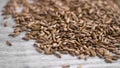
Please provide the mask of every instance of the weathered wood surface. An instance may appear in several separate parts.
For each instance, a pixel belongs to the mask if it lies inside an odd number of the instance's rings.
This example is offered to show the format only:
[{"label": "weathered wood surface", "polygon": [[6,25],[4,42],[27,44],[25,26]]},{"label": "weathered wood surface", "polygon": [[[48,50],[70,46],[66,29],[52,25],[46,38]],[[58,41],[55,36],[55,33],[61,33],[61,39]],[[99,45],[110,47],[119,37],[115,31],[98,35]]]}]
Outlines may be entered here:
[{"label": "weathered wood surface", "polygon": [[[10,26],[8,27],[3,27],[3,24],[5,21],[1,15],[0,17],[0,68],[61,68],[61,65],[71,65],[71,67],[69,68],[75,68],[80,64],[82,64],[82,68],[120,68],[120,60],[116,61],[112,63],[105,63],[104,60],[97,58],[99,57],[94,57],[90,58],[86,61],[82,60],[84,59],[80,60],[76,59],[76,57],[72,57],[68,55],[64,55],[63,54],[62,59],[59,59],[52,55],[50,56],[45,56],[47,55],[37,53],[32,45],[34,41],[31,41],[33,40],[27,42],[22,40],[21,39],[22,36],[24,36],[24,33],[19,36],[15,38],[8,37],[8,34],[12,32],[12,26],[14,23],[12,19],[8,19],[9,23],[10,21]],[[0,0],[0,12],[2,8],[5,5],[8,0]],[[13,46],[10,46],[12,47],[6,45],[5,42],[6,40],[10,40],[13,44]],[[1,14],[1,11],[0,13]]]}]

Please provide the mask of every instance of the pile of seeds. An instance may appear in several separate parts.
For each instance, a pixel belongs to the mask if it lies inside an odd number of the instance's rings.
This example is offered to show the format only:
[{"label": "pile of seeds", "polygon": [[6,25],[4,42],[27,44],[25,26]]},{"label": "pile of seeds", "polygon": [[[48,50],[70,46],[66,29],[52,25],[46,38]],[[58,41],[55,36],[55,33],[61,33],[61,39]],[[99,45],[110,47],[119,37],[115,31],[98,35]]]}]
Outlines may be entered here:
[{"label": "pile of seeds", "polygon": [[13,25],[14,31],[13,33],[9,35],[14,37],[18,36],[21,32],[26,31],[26,36],[22,38],[27,41],[30,39],[32,39],[36,41],[34,45],[36,46],[36,50],[42,53],[49,55],[53,54],[60,58],[61,58],[61,54],[69,54],[73,56],[79,57],[81,59],[84,55],[86,60],[90,55],[92,57],[97,56],[104,59],[108,62],[112,62],[114,60],[118,60],[120,57],[120,10],[118,6],[111,0],[10,0],[4,8],[3,11],[3,16],[4,14],[6,19],[7,18],[11,15],[15,21],[16,22],[14,26]]}]

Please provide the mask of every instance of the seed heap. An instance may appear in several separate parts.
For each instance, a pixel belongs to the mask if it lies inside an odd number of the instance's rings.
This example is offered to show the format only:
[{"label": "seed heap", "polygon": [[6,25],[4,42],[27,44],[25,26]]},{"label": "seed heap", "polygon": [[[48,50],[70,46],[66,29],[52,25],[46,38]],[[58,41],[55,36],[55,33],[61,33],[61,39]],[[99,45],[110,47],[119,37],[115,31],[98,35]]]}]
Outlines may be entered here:
[{"label": "seed heap", "polygon": [[[36,41],[34,45],[36,46],[36,50],[41,53],[45,53],[45,54],[49,55],[53,54],[60,58],[61,58],[60,54],[69,54],[73,56],[78,56],[76,57],[82,58],[82,54],[85,58],[86,59],[90,56],[97,56],[104,59],[108,62],[112,62],[114,60],[118,60],[120,57],[120,10],[118,6],[111,0],[34,0],[30,1],[26,0],[10,0],[4,8],[3,11],[3,15],[7,16],[5,18],[9,17],[11,14],[16,23],[13,27],[15,31],[9,35],[14,37],[18,36],[21,32],[26,31],[26,36],[22,38],[27,41],[30,39],[32,39]],[[16,10],[19,8],[23,9],[20,11]]]}]

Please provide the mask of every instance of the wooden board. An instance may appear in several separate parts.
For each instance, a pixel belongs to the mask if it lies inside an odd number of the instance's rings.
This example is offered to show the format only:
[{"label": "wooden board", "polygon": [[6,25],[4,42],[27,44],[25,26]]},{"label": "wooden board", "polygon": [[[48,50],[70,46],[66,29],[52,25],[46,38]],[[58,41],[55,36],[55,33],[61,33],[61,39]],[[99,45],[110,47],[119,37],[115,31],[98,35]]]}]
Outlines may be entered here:
[{"label": "wooden board", "polygon": [[[82,66],[82,68],[120,68],[120,60],[116,61],[113,63],[105,63],[104,60],[97,58],[99,57],[94,57],[90,58],[86,61],[85,62],[82,58],[82,60],[79,60],[75,57],[73,57],[69,55],[62,55],[62,59],[59,59],[52,55],[49,56],[47,55],[37,53],[33,46],[31,45],[35,42],[33,40],[27,41],[29,42],[24,41],[21,39],[24,35],[24,33],[23,33],[19,36],[15,38],[8,37],[8,34],[12,32],[13,31],[12,26],[14,23],[15,22],[11,19],[8,19],[8,22],[10,22],[10,26],[8,27],[3,27],[3,23],[7,20],[3,20],[3,16],[0,16],[0,68],[61,68],[62,65],[68,65],[72,66],[69,68],[75,68],[79,65],[81,64]],[[0,12],[2,9],[4,5],[5,5],[8,0],[0,0]],[[8,40],[12,42],[13,46],[10,46],[12,47],[6,45],[5,42],[7,40]],[[1,12],[0,13],[1,15]]]}]

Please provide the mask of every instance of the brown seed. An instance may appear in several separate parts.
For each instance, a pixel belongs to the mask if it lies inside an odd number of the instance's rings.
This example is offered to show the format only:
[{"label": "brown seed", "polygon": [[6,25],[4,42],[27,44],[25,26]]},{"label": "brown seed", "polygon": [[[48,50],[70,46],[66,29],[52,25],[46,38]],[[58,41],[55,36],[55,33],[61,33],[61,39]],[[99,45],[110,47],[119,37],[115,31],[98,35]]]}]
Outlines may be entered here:
[{"label": "brown seed", "polygon": [[4,27],[6,27],[10,25],[8,24],[10,23],[6,22],[4,23]]},{"label": "brown seed", "polygon": [[28,28],[24,26],[22,27],[21,28],[22,31],[26,31],[27,29]]},{"label": "brown seed", "polygon": [[75,56],[75,53],[74,52],[70,52],[68,53],[72,56]]},{"label": "brown seed", "polygon": [[61,54],[68,54],[68,51],[60,51]]},{"label": "brown seed", "polygon": [[8,46],[12,46],[12,43],[10,41],[6,41],[6,43]]},{"label": "brown seed", "polygon": [[44,54],[49,55],[51,55],[53,53],[49,51],[45,51]]},{"label": "brown seed", "polygon": [[78,59],[82,59],[83,57],[83,55],[79,55]]},{"label": "brown seed", "polygon": [[21,38],[26,41],[29,41],[29,39],[30,38],[26,37]]},{"label": "brown seed", "polygon": [[70,68],[70,65],[63,65],[62,68]]},{"label": "brown seed", "polygon": [[59,58],[61,58],[61,55],[60,54],[55,52],[54,55]]},{"label": "brown seed", "polygon": [[17,36],[21,33],[18,31],[14,33],[15,35],[16,36]]},{"label": "brown seed", "polygon": [[104,60],[108,63],[112,63],[113,62],[112,59],[108,58],[107,58]]},{"label": "brown seed", "polygon": [[115,57],[120,58],[120,55],[115,55]]},{"label": "brown seed", "polygon": [[79,64],[77,68],[82,68],[82,67],[81,63],[80,66]]},{"label": "brown seed", "polygon": [[12,33],[7,36],[15,37],[16,36],[15,33]]},{"label": "brown seed", "polygon": [[95,56],[94,57],[96,56],[96,52],[94,50],[90,50],[91,56]]},{"label": "brown seed", "polygon": [[36,43],[32,44],[36,47],[40,47],[40,45]]},{"label": "brown seed", "polygon": [[86,55],[84,59],[87,60],[88,60],[89,56],[90,55]]},{"label": "brown seed", "polygon": [[77,51],[74,51],[76,56],[77,56],[81,53],[80,52],[76,50]]},{"label": "brown seed", "polygon": [[118,60],[118,58],[114,56],[113,58],[112,56],[112,60]]},{"label": "brown seed", "polygon": [[15,30],[14,28],[14,33],[21,32],[21,30],[16,28]]},{"label": "brown seed", "polygon": [[[36,47],[40,47],[36,50],[41,52],[41,49],[46,55],[52,54],[56,55],[57,57],[61,58],[61,56],[59,55],[62,54],[70,54],[73,56],[79,56],[80,59],[81,57],[81,53],[84,57],[86,55],[85,60],[87,60],[87,56],[97,56],[103,59],[112,60],[116,60],[120,59],[115,55],[119,55],[120,46],[118,45],[120,42],[120,29],[119,25],[120,14],[120,10],[116,3],[113,2],[113,0],[104,0],[106,1],[100,0],[101,1],[95,0],[86,0],[88,1],[80,0],[66,0],[68,1],[60,0],[47,0],[43,1],[39,0],[35,0],[33,1],[35,2],[31,3],[26,0],[10,0],[6,5],[2,11],[3,16],[12,16],[12,17],[15,21],[15,25],[13,25],[14,30],[15,31],[9,35],[14,37],[18,36],[21,32],[26,32],[25,37],[22,39],[28,41],[29,39],[33,39],[37,45]],[[22,8],[23,7],[21,11],[17,11],[17,9],[21,7],[22,4]],[[56,54],[53,53],[59,52],[60,54]]]},{"label": "brown seed", "polygon": [[53,54],[54,53],[50,51],[50,48],[44,48],[45,51],[44,54],[49,55]]},{"label": "brown seed", "polygon": [[44,51],[42,50],[41,49],[37,47],[36,50],[40,53],[41,53]]},{"label": "brown seed", "polygon": [[7,15],[3,18],[6,19],[11,18],[9,17],[11,16]]},{"label": "brown seed", "polygon": [[112,60],[118,60],[120,57],[120,55],[114,55],[113,57],[112,55]]},{"label": "brown seed", "polygon": [[120,55],[120,52],[116,51],[114,53],[118,55]]},{"label": "brown seed", "polygon": [[97,52],[97,56],[100,58],[103,58],[103,54],[102,56],[99,52]]}]

